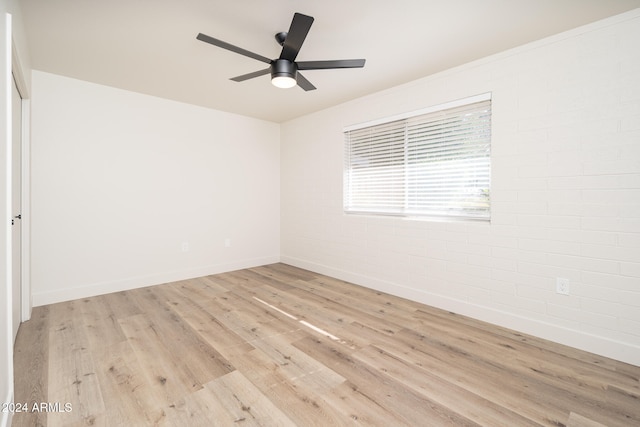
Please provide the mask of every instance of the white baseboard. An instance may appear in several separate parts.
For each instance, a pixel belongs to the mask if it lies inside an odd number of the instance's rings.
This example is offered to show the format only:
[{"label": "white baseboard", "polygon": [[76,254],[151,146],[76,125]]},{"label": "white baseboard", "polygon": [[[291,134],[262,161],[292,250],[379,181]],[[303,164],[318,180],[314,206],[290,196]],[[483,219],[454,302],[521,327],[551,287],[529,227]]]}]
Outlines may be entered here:
[{"label": "white baseboard", "polygon": [[634,365],[640,366],[640,347],[631,344],[610,339],[602,336],[598,336],[506,312],[460,300],[454,299],[370,277],[289,256],[282,255],[280,262],[336,278],[379,291],[394,295],[500,326],[599,355]]},{"label": "white baseboard", "polygon": [[133,277],[120,280],[89,284],[84,286],[33,293],[33,307],[39,306],[116,292],[167,283],[231,271],[280,262],[279,256],[272,256],[235,261],[222,264],[218,264],[187,270],[167,272],[144,276]]}]

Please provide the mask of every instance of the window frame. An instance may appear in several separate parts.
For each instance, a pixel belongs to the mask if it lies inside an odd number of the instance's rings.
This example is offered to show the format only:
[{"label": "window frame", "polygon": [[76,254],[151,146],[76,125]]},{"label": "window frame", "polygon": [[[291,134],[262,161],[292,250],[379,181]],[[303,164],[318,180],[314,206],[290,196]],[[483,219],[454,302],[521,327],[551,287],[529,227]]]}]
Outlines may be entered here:
[{"label": "window frame", "polygon": [[[409,218],[425,218],[457,220],[485,221],[491,222],[491,203],[490,199],[491,181],[492,96],[489,92],[409,112],[349,126],[343,128],[344,142],[343,187],[343,210],[345,214],[353,214],[381,216],[395,216]],[[409,191],[411,186],[408,175],[415,172],[415,166],[408,160],[407,153],[411,150],[408,146],[409,140],[407,128],[411,119],[417,120],[430,115],[486,101],[488,101],[489,114],[486,125],[488,154],[484,156],[478,156],[477,160],[486,158],[486,186],[486,209],[469,209],[460,204],[457,209],[447,211],[435,208],[410,211],[409,206]],[[352,131],[362,131],[379,126],[389,126],[390,128],[404,126],[404,162],[401,167],[402,172],[405,176],[403,185],[404,199],[404,208],[399,208],[391,203],[386,208],[379,208],[363,209],[353,205],[350,201],[352,180],[350,175],[354,172],[352,166],[355,155],[350,146],[351,140],[349,139]],[[394,140],[389,147],[390,151],[395,146],[396,150],[400,144]],[[384,135],[383,130],[375,136]],[[446,186],[442,188],[453,188],[453,186]],[[476,200],[480,200],[480,196],[476,195]]]}]

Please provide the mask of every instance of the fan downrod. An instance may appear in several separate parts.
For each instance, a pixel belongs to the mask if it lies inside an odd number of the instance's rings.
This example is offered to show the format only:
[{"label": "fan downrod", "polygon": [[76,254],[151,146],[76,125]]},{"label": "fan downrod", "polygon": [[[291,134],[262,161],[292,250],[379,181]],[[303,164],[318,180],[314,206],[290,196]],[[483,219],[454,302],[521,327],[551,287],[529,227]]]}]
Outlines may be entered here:
[{"label": "fan downrod", "polygon": [[275,38],[277,42],[280,46],[283,46],[286,38],[288,34],[288,32],[280,32],[275,35]]}]

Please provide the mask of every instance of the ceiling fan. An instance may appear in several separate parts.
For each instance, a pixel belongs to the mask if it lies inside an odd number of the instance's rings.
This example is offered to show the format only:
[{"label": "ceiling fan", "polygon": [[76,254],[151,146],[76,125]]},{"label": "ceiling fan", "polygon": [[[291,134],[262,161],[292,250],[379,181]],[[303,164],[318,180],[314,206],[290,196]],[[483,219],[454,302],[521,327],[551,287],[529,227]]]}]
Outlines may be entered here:
[{"label": "ceiling fan", "polygon": [[316,87],[297,71],[304,70],[337,69],[342,68],[364,68],[365,59],[336,60],[320,61],[295,61],[297,56],[315,18],[299,13],[295,13],[288,32],[280,32],[275,35],[276,41],[283,47],[280,56],[274,60],[268,58],[206,35],[201,33],[195,38],[199,40],[213,45],[260,61],[269,64],[269,68],[231,78],[232,81],[240,82],[271,73],[272,85],[281,88],[289,88],[297,85],[306,91],[315,90]]}]

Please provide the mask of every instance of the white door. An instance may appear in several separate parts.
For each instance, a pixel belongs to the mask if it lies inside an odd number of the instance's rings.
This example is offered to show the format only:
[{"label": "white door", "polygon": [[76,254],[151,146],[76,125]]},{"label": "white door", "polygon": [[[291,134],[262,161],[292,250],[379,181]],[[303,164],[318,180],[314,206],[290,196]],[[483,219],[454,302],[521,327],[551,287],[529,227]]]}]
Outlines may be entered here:
[{"label": "white door", "polygon": [[12,290],[13,340],[15,341],[21,317],[21,269],[22,261],[21,252],[22,250],[21,245],[22,223],[21,217],[22,169],[21,165],[22,161],[22,137],[21,133],[22,125],[22,100],[15,82],[13,80],[12,95],[12,203]]}]

